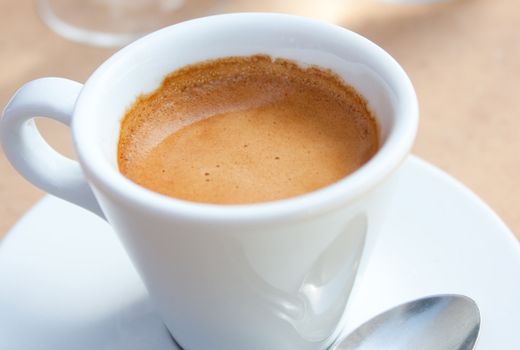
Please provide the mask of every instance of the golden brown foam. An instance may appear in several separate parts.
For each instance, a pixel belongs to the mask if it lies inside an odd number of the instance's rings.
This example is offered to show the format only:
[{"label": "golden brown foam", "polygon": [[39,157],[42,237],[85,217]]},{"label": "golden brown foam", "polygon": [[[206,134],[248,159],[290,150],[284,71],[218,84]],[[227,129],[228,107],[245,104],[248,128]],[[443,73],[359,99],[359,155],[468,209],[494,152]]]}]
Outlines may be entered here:
[{"label": "golden brown foam", "polygon": [[334,74],[315,67],[303,68],[290,61],[281,59],[273,60],[267,56],[232,57],[209,61],[186,67],[167,76],[157,91],[137,99],[122,120],[118,152],[118,164],[121,172],[135,182],[154,191],[173,197],[197,202],[231,204],[262,202],[290,197],[319,189],[346,176],[368,161],[378,149],[378,132],[376,123],[363,98],[352,88],[346,85]]}]

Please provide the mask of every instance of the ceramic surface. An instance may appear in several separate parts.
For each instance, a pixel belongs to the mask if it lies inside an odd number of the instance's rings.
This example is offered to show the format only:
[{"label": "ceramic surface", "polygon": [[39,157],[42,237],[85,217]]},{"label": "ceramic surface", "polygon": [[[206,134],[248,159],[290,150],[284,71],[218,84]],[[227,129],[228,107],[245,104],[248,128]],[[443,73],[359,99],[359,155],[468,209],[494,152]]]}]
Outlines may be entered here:
[{"label": "ceramic surface", "polygon": [[[36,205],[8,234],[0,246],[0,349],[47,350],[89,349],[110,350],[177,350],[166,329],[154,311],[144,287],[112,230],[103,220],[70,204],[49,196]],[[347,311],[347,322],[343,331],[348,332],[379,312],[408,300],[436,293],[462,293],[474,298],[481,309],[482,327],[476,350],[514,350],[520,348],[520,339],[517,335],[520,322],[520,265],[520,247],[508,228],[487,206],[465,187],[444,173],[419,159],[411,157],[399,171],[399,195],[394,198],[386,220],[365,272],[354,289]],[[192,328],[193,335],[197,335],[200,329]]]},{"label": "ceramic surface", "polygon": [[[394,174],[411,149],[418,123],[417,101],[413,87],[406,74],[393,58],[375,44],[357,34],[335,25],[290,15],[258,13],[242,13],[200,18],[159,30],[127,46],[103,63],[83,85],[62,78],[43,78],[24,85],[9,102],[0,121],[0,138],[7,157],[18,171],[37,186],[52,194],[77,204],[107,219],[114,229],[147,288],[163,320],[180,344],[188,350],[215,348],[233,350],[314,350],[327,348],[337,336],[346,319],[344,310],[357,273],[364,268],[363,255],[369,255],[377,236],[384,208],[393,188]],[[322,189],[284,200],[248,205],[211,205],[178,200],[147,190],[124,177],[117,169],[116,154],[120,120],[135,98],[156,88],[167,74],[188,64],[219,57],[264,54],[296,60],[301,66],[316,65],[334,71],[365,97],[380,126],[381,146],[376,155],[354,173]],[[43,115],[69,125],[79,163],[59,155],[42,139],[34,125],[33,117]],[[201,333],[193,333],[194,328],[203,329]]]}]

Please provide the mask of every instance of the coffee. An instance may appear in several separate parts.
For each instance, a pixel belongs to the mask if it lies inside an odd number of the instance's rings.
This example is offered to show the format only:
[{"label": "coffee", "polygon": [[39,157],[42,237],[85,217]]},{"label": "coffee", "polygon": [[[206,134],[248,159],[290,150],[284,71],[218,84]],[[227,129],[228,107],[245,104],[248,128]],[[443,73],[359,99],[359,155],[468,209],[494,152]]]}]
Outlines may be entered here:
[{"label": "coffee", "polygon": [[122,174],[137,183],[153,191],[177,198],[197,202],[221,204],[239,204],[271,201],[299,195],[316,190],[335,182],[356,170],[369,160],[378,149],[378,128],[364,98],[330,71],[311,66],[303,67],[291,61],[262,55],[246,57],[231,57],[207,61],[185,67],[168,75],[158,89],[150,94],[139,97],[129,109],[122,120],[118,150],[118,165]]}]

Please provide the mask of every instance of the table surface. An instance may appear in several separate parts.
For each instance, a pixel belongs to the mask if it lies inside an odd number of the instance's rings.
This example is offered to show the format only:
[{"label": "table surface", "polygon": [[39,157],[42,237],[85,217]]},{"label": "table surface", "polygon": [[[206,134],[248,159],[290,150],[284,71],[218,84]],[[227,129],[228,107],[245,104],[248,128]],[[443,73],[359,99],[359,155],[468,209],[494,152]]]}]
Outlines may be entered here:
[{"label": "table surface", "polygon": [[[364,35],[382,47],[397,59],[408,73],[417,90],[421,112],[421,123],[413,152],[459,179],[488,203],[520,239],[520,90],[517,86],[520,82],[520,3],[516,0],[455,0],[432,5],[398,5],[366,0],[305,0],[267,1],[227,0],[220,12],[249,11],[268,11],[285,12],[317,18],[341,25]],[[0,0],[0,106],[4,106],[18,87],[29,80],[45,76],[61,76],[82,82],[116,50],[88,46],[68,41],[50,31],[39,19],[33,0]],[[0,238],[44,194],[17,174],[0,151]],[[53,121],[39,120],[38,124],[45,138],[58,150],[69,156],[74,157],[67,128]]]}]

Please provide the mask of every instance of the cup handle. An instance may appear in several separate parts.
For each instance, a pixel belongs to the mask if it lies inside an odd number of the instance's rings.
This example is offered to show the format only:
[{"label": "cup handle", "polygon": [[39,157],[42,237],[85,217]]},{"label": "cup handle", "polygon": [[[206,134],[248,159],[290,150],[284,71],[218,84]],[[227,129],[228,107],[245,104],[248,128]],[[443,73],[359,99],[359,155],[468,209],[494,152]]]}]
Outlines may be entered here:
[{"label": "cup handle", "polygon": [[96,214],[102,218],[105,217],[90,187],[78,162],[70,159],[57,152],[45,141],[39,132],[34,121],[34,117],[39,116],[47,117],[60,122],[70,127],[76,100],[82,88],[82,84],[71,80],[60,78],[42,78],[30,82],[21,87],[13,96],[3,111],[3,116],[0,122],[0,140],[6,156],[16,170],[30,182],[44,191],[80,206]]}]

